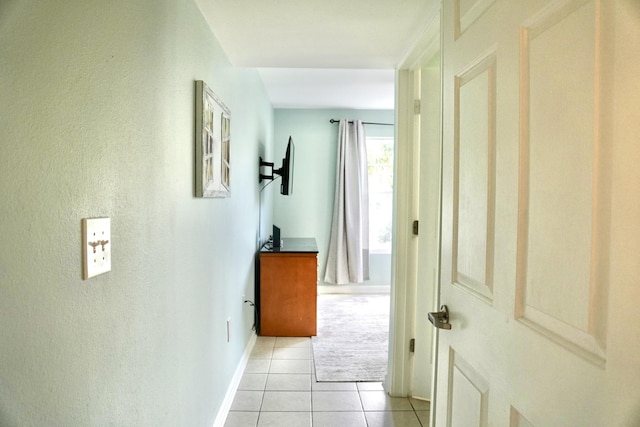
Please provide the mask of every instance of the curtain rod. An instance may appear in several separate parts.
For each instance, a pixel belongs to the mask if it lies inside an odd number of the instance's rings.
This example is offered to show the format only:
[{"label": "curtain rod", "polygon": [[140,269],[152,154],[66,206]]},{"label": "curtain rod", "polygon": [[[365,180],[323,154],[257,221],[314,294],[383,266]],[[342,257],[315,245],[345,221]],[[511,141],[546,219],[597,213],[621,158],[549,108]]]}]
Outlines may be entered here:
[{"label": "curtain rod", "polygon": [[[394,124],[392,123],[386,123],[368,122],[363,122],[364,125],[375,125],[390,126],[394,126]],[[331,119],[330,118],[330,123],[339,123],[340,121],[341,120]],[[353,123],[353,121],[349,121],[349,123]]]}]

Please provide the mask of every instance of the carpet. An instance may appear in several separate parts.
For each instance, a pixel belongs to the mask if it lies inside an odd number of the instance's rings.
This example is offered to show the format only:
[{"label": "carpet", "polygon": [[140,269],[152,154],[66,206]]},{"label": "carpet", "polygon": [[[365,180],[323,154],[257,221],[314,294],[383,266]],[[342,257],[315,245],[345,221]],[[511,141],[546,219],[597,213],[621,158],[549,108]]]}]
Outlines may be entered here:
[{"label": "carpet", "polygon": [[389,295],[318,295],[317,336],[312,337],[312,342],[317,382],[348,382],[383,381],[387,371],[389,318]]}]

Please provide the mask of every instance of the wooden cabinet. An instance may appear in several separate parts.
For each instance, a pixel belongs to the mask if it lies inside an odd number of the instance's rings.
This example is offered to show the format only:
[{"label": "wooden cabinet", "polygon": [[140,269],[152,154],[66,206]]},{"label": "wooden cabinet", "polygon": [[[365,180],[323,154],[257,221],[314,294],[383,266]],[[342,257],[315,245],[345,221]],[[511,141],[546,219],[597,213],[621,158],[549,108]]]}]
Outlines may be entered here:
[{"label": "wooden cabinet", "polygon": [[260,253],[259,260],[259,316],[260,320],[259,327],[260,335],[269,336],[316,336],[317,269],[317,246],[314,238],[298,238],[296,239],[284,239],[281,248],[274,250],[263,249]]}]

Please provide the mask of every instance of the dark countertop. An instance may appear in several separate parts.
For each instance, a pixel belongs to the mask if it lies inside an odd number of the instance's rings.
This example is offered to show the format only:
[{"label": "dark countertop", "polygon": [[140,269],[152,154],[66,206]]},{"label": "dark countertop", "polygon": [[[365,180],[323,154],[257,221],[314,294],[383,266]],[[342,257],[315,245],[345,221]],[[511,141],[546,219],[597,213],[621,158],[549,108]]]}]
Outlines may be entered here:
[{"label": "dark countertop", "polygon": [[315,238],[283,238],[281,243],[281,247],[272,249],[270,243],[266,243],[260,250],[261,253],[318,253],[317,245]]}]

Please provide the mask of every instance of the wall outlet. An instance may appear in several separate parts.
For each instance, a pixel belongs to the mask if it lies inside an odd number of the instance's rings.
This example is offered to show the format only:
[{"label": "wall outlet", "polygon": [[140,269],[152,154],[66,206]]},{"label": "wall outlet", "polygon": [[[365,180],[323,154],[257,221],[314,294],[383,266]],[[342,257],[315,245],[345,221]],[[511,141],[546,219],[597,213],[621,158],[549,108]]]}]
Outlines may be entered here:
[{"label": "wall outlet", "polygon": [[110,233],[110,218],[94,218],[90,219],[82,219],[82,243],[83,247],[82,251],[83,261],[83,279],[87,279],[107,272],[111,270],[111,247],[112,245]]}]

